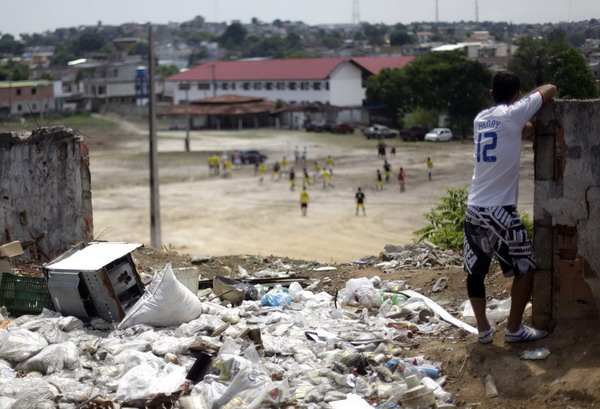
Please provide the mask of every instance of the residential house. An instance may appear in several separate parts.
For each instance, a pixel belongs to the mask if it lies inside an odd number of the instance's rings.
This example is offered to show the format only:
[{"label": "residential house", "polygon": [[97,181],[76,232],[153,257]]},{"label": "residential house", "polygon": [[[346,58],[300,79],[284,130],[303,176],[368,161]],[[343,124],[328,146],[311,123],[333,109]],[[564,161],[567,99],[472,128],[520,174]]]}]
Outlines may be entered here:
[{"label": "residential house", "polygon": [[55,107],[53,89],[53,83],[50,81],[0,81],[0,116],[4,117],[18,115],[42,114],[45,112],[54,111]]},{"label": "residential house", "polygon": [[[87,102],[86,104],[91,111],[98,111],[103,106],[114,104],[136,105],[138,97],[136,94],[135,81],[138,69],[145,68],[146,62],[138,56],[134,56],[115,61],[106,60],[104,61],[90,61],[83,59],[72,63],[71,67],[77,68],[80,72],[79,76],[82,95]],[[162,82],[156,81],[156,94],[163,94]]]}]

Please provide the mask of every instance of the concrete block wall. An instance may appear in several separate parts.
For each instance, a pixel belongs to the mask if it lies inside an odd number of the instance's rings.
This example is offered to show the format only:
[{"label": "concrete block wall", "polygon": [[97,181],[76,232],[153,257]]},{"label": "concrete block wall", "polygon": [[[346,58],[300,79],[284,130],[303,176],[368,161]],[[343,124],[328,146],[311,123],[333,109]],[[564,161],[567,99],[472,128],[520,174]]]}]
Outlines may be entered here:
[{"label": "concrete block wall", "polygon": [[69,245],[82,240],[91,240],[93,236],[93,225],[91,195],[91,184],[89,166],[89,153],[83,138],[75,134],[73,130],[63,127],[39,128],[29,133],[0,133],[0,243],[16,240],[23,242],[40,239],[27,250],[23,258],[42,261],[50,260],[68,248]]},{"label": "concrete block wall", "polygon": [[561,320],[597,316],[600,312],[600,100],[586,101],[555,101],[544,106],[536,116],[534,215],[535,228],[534,243],[538,268],[534,279],[533,312],[534,323],[541,327],[551,327]]}]

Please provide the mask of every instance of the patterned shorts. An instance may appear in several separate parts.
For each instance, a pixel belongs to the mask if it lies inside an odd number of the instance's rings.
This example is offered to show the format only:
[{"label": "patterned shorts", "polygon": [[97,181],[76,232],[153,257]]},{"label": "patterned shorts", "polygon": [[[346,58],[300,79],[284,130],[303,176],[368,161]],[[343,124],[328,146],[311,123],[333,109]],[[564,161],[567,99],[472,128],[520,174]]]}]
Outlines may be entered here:
[{"label": "patterned shorts", "polygon": [[464,230],[464,269],[467,273],[477,275],[484,275],[488,273],[493,254],[497,257],[504,275],[508,277],[522,274],[535,268],[531,239],[526,229],[520,220],[515,206],[482,207],[468,206],[466,212]]}]

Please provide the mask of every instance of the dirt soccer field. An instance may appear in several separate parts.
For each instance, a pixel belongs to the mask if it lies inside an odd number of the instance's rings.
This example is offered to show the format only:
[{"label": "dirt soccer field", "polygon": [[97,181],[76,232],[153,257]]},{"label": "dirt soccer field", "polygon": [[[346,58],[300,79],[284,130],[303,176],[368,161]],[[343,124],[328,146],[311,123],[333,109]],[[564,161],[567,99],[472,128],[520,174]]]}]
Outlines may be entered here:
[{"label": "dirt soccer field", "polygon": [[[448,187],[463,187],[469,184],[472,167],[472,149],[470,141],[454,141],[447,143],[403,142],[398,139],[385,140],[393,174],[389,183],[383,183],[383,191],[375,191],[376,169],[382,169],[383,159],[377,157],[376,141],[367,139],[357,130],[351,135],[265,129],[241,131],[192,131],[190,153],[184,152],[184,131],[159,131],[160,188],[163,244],[181,252],[220,255],[238,254],[277,255],[327,262],[345,262],[381,252],[385,244],[407,244],[414,239],[413,232],[426,224],[423,214],[431,209]],[[147,131],[141,126],[121,121],[119,130],[87,136],[91,154],[92,186],[95,236],[99,239],[150,243]],[[230,151],[255,148],[268,155],[266,180],[260,185],[252,164],[233,169],[233,178],[209,177],[206,157],[212,152]],[[335,188],[324,189],[321,179],[309,186],[310,200],[307,217],[302,217],[299,204],[303,163],[294,164],[294,148],[307,149],[306,167],[311,175],[315,160],[323,167],[328,154],[335,159],[333,182]],[[533,156],[531,144],[527,142],[523,150],[520,208],[531,215],[533,199]],[[296,191],[291,191],[287,176],[273,180],[271,176],[272,164],[286,156],[297,174]],[[355,215],[354,193],[359,185],[366,194],[366,217]],[[401,166],[407,174],[406,191],[401,194],[396,177]],[[433,180],[428,181],[425,162],[428,156],[434,161]],[[391,145],[396,147],[396,156],[389,155]]]}]

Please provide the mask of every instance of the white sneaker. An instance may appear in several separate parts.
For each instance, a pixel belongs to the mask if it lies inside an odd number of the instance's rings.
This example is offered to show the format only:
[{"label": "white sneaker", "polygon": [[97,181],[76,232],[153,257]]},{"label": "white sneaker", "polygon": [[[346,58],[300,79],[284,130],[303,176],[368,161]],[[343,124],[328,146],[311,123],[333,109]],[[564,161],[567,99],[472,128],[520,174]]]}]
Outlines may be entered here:
[{"label": "white sneaker", "polygon": [[519,330],[513,333],[506,330],[504,335],[505,341],[510,343],[521,342],[525,342],[534,341],[545,337],[548,335],[548,331],[535,329],[521,324]]}]

